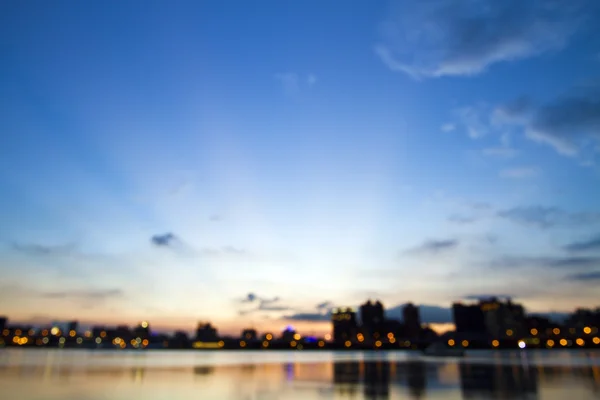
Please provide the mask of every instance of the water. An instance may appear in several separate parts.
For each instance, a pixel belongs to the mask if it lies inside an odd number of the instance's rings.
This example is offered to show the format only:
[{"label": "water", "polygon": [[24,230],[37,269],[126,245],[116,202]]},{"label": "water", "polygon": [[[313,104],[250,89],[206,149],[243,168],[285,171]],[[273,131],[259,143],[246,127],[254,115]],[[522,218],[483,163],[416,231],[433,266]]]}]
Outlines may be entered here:
[{"label": "water", "polygon": [[137,352],[121,351],[33,350],[0,349],[0,399],[39,400],[129,400],[134,399],[157,400],[200,400],[351,399],[579,399],[600,399],[600,352],[569,351],[509,352],[472,351],[463,359],[434,359],[407,352],[335,352],[219,351],[215,352],[171,351]]}]

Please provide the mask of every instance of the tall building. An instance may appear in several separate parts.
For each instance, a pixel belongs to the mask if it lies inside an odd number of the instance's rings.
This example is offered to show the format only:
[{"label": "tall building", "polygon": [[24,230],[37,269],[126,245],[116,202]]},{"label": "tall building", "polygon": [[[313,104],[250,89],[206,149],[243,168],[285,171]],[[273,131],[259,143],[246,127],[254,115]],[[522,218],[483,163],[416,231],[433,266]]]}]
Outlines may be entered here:
[{"label": "tall building", "polygon": [[143,339],[149,337],[150,335],[150,327],[148,322],[146,321],[142,321],[134,330],[134,335]]},{"label": "tall building", "polygon": [[8,318],[4,316],[0,316],[0,331],[1,331],[8,326]]},{"label": "tall building", "polygon": [[337,308],[332,310],[333,338],[334,342],[342,343],[348,340],[353,341],[356,339],[357,331],[357,325],[356,312],[350,308]]},{"label": "tall building", "polygon": [[518,337],[525,334],[525,312],[523,306],[512,303],[509,298],[506,302],[502,302],[495,298],[480,301],[480,307],[483,313],[487,332],[494,337]]},{"label": "tall building", "polygon": [[78,326],[78,321],[74,320],[67,323],[67,330],[69,333],[73,331],[77,332]]},{"label": "tall building", "polygon": [[252,341],[256,340],[257,338],[257,332],[255,329],[249,328],[251,329],[244,329],[242,332],[241,337],[243,340]]},{"label": "tall building", "polygon": [[210,323],[199,323],[196,332],[196,340],[204,342],[212,342],[218,340],[217,329],[213,327]]},{"label": "tall building", "polygon": [[421,324],[419,308],[415,306],[411,303],[407,303],[403,308],[403,317],[405,328],[405,334],[410,338],[415,338],[419,337],[420,332],[421,328]]},{"label": "tall building", "polygon": [[475,333],[482,334],[486,333],[486,326],[483,312],[478,304],[466,305],[459,303],[452,304],[453,318],[457,332],[462,333]]},{"label": "tall building", "polygon": [[377,300],[374,304],[370,300],[360,306],[360,317],[363,329],[371,338],[379,338],[383,333],[383,326],[385,319],[385,311],[381,302]]}]

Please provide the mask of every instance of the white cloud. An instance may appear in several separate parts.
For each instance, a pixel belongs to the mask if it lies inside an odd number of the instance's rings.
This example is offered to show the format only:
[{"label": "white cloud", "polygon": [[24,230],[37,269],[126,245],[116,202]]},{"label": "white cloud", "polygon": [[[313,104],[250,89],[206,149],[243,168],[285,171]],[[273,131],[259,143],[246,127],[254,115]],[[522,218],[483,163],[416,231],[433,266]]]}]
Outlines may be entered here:
[{"label": "white cloud", "polygon": [[455,124],[453,123],[445,123],[440,127],[441,131],[446,132],[450,132],[455,130],[456,128]]},{"label": "white cloud", "polygon": [[528,58],[543,53],[562,49],[582,22],[582,17],[589,13],[588,7],[595,7],[594,0],[558,0],[551,2],[543,0],[468,0],[457,2],[441,0],[416,1],[400,0],[392,3],[389,17],[382,23],[381,42],[375,46],[375,52],[389,69],[405,73],[414,78],[466,75],[474,75],[483,72],[490,66],[497,63]]}]

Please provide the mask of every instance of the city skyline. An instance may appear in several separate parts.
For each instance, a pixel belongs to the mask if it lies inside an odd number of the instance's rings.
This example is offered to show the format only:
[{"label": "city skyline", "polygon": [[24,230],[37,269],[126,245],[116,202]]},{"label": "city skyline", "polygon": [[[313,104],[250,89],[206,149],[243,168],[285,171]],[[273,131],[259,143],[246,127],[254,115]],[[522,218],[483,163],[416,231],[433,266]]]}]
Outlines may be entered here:
[{"label": "city skyline", "polygon": [[184,329],[191,321],[208,320],[229,333],[254,325],[273,330],[291,323],[301,332],[323,332],[331,323],[324,318],[333,306],[353,305],[356,298],[379,298],[393,310],[410,301],[439,318],[430,323],[447,324],[451,301],[490,296],[509,296],[534,313],[569,312],[581,304],[595,304],[600,274],[600,81],[597,71],[600,67],[600,6],[594,0],[526,1],[475,0],[450,8],[443,2],[392,1],[372,2],[267,1],[257,4],[226,2],[147,3],[134,1],[91,4],[63,1],[30,5],[12,1],[0,14],[0,88],[0,276],[0,313],[21,322],[92,317],[113,325],[147,320],[164,329]]}]

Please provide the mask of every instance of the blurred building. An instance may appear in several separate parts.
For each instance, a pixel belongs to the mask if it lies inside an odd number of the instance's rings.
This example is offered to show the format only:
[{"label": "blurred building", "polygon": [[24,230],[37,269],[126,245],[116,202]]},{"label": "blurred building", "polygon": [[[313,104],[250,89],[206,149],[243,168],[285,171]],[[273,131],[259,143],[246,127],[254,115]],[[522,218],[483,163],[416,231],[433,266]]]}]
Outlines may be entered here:
[{"label": "blurred building", "polygon": [[378,338],[382,336],[384,330],[383,326],[385,319],[385,312],[384,307],[380,301],[373,303],[369,300],[364,304],[360,306],[360,318],[363,330],[368,335],[373,338]]},{"label": "blurred building", "polygon": [[454,303],[452,306],[453,318],[457,333],[473,333],[482,334],[486,333],[486,326],[483,312],[478,304],[467,305],[460,303]]},{"label": "blurred building", "polygon": [[148,322],[146,321],[142,321],[134,330],[134,336],[144,339],[144,338],[148,338],[150,335],[150,326]]},{"label": "blurred building", "polygon": [[294,328],[291,325],[286,327],[284,331],[282,333],[281,339],[285,342],[290,342],[294,340],[295,340],[297,333]]},{"label": "blurred building", "polygon": [[573,314],[571,314],[565,322],[566,326],[580,329],[586,327],[600,327],[600,308],[594,309],[596,310],[582,308],[578,308]]},{"label": "blurred building", "polygon": [[0,331],[4,329],[8,326],[8,317],[2,316],[0,316]]},{"label": "blurred building", "polygon": [[213,327],[210,323],[199,323],[196,332],[196,341],[209,342],[217,341],[219,338],[217,333],[217,329]]},{"label": "blurred building", "polygon": [[79,325],[78,321],[74,320],[67,323],[67,331],[69,332],[73,332],[71,331],[77,332]]},{"label": "blurred building", "polygon": [[352,308],[336,308],[332,310],[333,338],[334,342],[342,343],[348,340],[353,341],[356,337],[358,328],[357,324],[356,313]]},{"label": "blurred building", "polygon": [[419,308],[415,306],[411,303],[407,303],[403,308],[403,317],[405,328],[405,333],[406,337],[411,338],[419,338],[421,329],[421,324]]},{"label": "blurred building", "polygon": [[513,303],[509,298],[506,302],[502,302],[495,298],[480,301],[480,307],[483,313],[487,332],[493,337],[518,337],[525,334],[525,312],[522,305]]},{"label": "blurred building", "polygon": [[245,329],[242,331],[241,338],[244,340],[249,341],[253,341],[257,339],[257,332],[255,329],[249,328],[251,329]]}]

